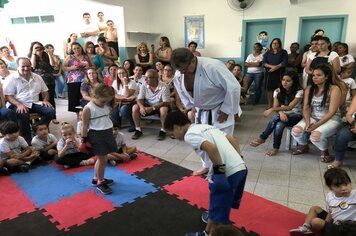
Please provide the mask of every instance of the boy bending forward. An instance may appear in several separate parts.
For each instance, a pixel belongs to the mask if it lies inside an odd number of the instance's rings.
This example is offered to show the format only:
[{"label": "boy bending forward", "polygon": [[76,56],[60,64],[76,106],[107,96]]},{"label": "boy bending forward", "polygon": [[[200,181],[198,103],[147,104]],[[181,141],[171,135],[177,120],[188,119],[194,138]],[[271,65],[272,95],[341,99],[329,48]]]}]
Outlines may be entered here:
[{"label": "boy bending forward", "polygon": [[203,236],[208,235],[213,227],[217,224],[229,224],[229,217],[231,208],[238,209],[240,204],[245,184],[247,173],[247,168],[239,153],[239,146],[234,137],[227,135],[214,126],[202,124],[191,124],[188,118],[182,113],[178,111],[168,114],[165,123],[165,129],[173,131],[174,137],[180,140],[183,140],[194,147],[196,151],[205,151],[213,164],[209,171],[208,177],[209,181],[210,197],[210,204],[208,213],[208,217],[204,213],[202,218],[208,218],[206,227],[203,232],[185,234],[187,236],[194,235]]}]

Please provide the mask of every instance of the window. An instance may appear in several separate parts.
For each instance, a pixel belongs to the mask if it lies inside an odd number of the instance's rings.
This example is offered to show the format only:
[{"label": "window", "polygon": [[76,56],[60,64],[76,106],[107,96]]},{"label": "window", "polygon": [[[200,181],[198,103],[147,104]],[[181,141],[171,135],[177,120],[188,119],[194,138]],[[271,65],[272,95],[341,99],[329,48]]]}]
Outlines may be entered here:
[{"label": "window", "polygon": [[11,18],[11,23],[14,24],[25,24],[25,21],[23,17],[17,17],[15,18]]},{"label": "window", "polygon": [[38,16],[29,16],[31,17],[25,17],[26,23],[26,24],[31,23],[39,23],[40,21],[40,20]]},{"label": "window", "polygon": [[40,16],[41,22],[44,23],[50,23],[56,21],[54,19],[54,15],[48,15],[44,16]]},{"label": "window", "polygon": [[42,16],[31,16],[19,17],[15,17],[11,18],[11,24],[26,24],[43,23],[53,23],[55,22],[54,15],[44,15]]}]

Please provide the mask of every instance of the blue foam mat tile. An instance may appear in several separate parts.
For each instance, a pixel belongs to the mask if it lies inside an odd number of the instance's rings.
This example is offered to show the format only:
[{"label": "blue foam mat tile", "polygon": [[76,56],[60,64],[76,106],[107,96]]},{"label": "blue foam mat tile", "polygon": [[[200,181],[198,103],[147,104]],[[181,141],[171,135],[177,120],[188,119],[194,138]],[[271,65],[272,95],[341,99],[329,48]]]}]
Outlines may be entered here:
[{"label": "blue foam mat tile", "polygon": [[61,171],[51,165],[45,166],[40,166],[34,169],[32,169],[27,173],[14,173],[11,177],[28,196],[31,196],[31,199],[36,202],[36,207],[42,207],[49,203],[53,203],[58,201],[64,197],[69,197],[77,193],[86,191],[87,189],[86,187],[75,181],[73,177],[65,174]]},{"label": "blue foam mat tile", "polygon": [[[119,170],[115,167],[107,166],[105,173],[105,177],[112,179],[116,182],[111,186],[113,193],[109,195],[105,195],[104,198],[106,200],[111,200],[113,205],[114,206],[118,207],[125,203],[131,203],[135,201],[135,199],[145,197],[149,193],[153,193],[159,190],[150,183],[148,183],[134,175],[131,175],[122,170]],[[94,188],[96,187],[91,186],[91,180],[93,176],[93,170],[85,170],[85,171],[78,173],[73,174],[73,177],[84,186]],[[101,194],[101,193],[97,191],[97,194]]]}]

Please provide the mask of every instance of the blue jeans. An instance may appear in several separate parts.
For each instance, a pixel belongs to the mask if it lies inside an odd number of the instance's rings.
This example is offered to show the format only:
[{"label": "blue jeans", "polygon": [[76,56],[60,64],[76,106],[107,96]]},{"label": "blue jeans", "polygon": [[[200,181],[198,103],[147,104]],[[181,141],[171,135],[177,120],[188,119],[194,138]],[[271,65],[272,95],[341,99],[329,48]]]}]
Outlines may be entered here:
[{"label": "blue jeans", "polygon": [[281,144],[281,140],[283,135],[284,128],[287,126],[288,127],[292,127],[296,124],[302,119],[302,115],[300,114],[287,114],[288,120],[289,121],[285,122],[281,121],[278,113],[277,113],[273,115],[266,128],[260,136],[261,139],[266,140],[270,134],[274,131],[274,135],[273,148],[275,149],[279,149]]},{"label": "blue jeans", "polygon": [[56,77],[55,78],[55,88],[56,96],[57,98],[61,96],[62,98],[63,94],[65,85],[65,82],[62,74]]},{"label": "blue jeans", "polygon": [[[20,130],[21,134],[30,145],[32,137],[31,135],[30,118],[29,114],[30,113],[37,113],[41,115],[41,121],[43,121],[47,124],[48,124],[52,121],[51,120],[55,118],[55,111],[53,107],[47,107],[40,105],[36,104],[32,104],[32,107],[29,109],[29,113],[23,113],[17,113],[18,119],[19,117],[19,122]],[[8,108],[15,110],[16,110],[16,106],[12,105]]]},{"label": "blue jeans", "polygon": [[113,111],[112,116],[112,118],[116,121],[121,125],[121,117],[125,117],[129,122],[130,124],[130,128],[135,128],[135,124],[132,115],[132,109],[133,105],[131,104],[125,105],[127,104],[123,104],[115,111]]},{"label": "blue jeans", "polygon": [[255,89],[256,89],[255,93],[255,97],[254,104],[258,104],[260,100],[261,96],[262,82],[264,75],[263,71],[262,73],[248,73],[246,74],[248,82],[248,89],[249,89],[253,81],[255,81]]},{"label": "blue jeans", "polygon": [[337,131],[336,136],[334,140],[334,150],[335,160],[339,161],[343,161],[344,157],[348,144],[348,142],[356,140],[356,134],[351,132],[349,125],[347,124],[342,127]]},{"label": "blue jeans", "polygon": [[4,108],[0,108],[0,120],[13,121],[16,123],[17,123],[17,117],[16,112],[10,109]]}]

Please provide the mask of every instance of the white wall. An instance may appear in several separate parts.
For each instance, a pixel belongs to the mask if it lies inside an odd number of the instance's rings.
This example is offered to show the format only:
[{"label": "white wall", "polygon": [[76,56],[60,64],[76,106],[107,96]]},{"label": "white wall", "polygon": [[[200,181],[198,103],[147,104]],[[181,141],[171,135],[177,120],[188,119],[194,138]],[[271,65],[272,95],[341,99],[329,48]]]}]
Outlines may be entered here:
[{"label": "white wall", "polygon": [[[237,12],[229,8],[226,0],[104,0],[97,1],[93,0],[76,0],[72,1],[66,0],[59,1],[55,0],[43,0],[41,5],[46,6],[46,10],[55,10],[60,9],[71,14],[74,18],[68,20],[66,24],[55,27],[64,30],[72,27],[71,22],[81,22],[81,14],[86,10],[93,14],[93,19],[97,10],[105,7],[109,7],[103,12],[107,15],[116,13],[107,5],[122,6],[123,8],[124,21],[122,28],[126,31],[150,32],[157,33],[168,36],[173,47],[181,47],[184,43],[184,16],[195,15],[205,15],[205,49],[200,50],[204,56],[219,57],[241,57],[241,44],[238,40],[241,35],[243,16],[241,12]],[[263,0],[255,0],[254,5],[249,9],[245,11],[244,19],[286,18],[286,28],[284,45],[288,45],[298,39],[299,17],[323,15],[349,15],[346,38],[346,43],[348,43],[352,54],[356,56],[356,34],[353,33],[353,22],[356,22],[356,1],[352,0],[342,0],[338,1],[330,0],[298,0],[298,4],[294,5],[290,5],[290,0],[275,0],[271,1]],[[132,36],[124,40],[127,46],[135,46],[140,40],[147,40],[148,45],[154,42],[158,47],[158,35],[141,34]],[[34,11],[42,8],[36,8],[32,1],[11,0],[8,5],[17,2],[25,3],[30,2],[32,6],[17,8],[16,11],[22,9]],[[36,36],[41,35],[40,41],[48,36],[56,35],[54,29],[45,29],[46,35],[36,32]],[[4,35],[3,30],[2,19],[0,19],[0,35]],[[27,31],[23,39],[29,41],[32,39]],[[58,34],[59,42],[68,35]],[[55,2],[58,2],[58,6],[53,7]],[[0,17],[7,8],[5,5],[5,10],[1,12]],[[124,36],[120,36],[122,41]]]},{"label": "white wall", "polygon": [[[123,14],[123,7],[114,6],[101,3],[85,1],[86,0],[33,0],[29,1],[19,0],[11,0],[0,13],[0,46],[5,45],[5,37],[9,37],[13,41],[20,56],[26,56],[29,50],[31,41],[38,41],[44,44],[50,43],[54,45],[56,54],[63,55],[63,47],[64,43],[68,38],[71,33],[77,33],[80,38],[81,26],[83,22],[82,15],[85,12],[89,12],[91,15],[92,22],[97,22],[97,12],[102,11],[106,20],[112,19],[115,24],[122,31],[119,31],[119,40],[124,46],[125,40]],[[26,24],[12,25],[9,19],[13,17],[34,16],[40,15],[55,15],[55,23],[31,24]]]}]

